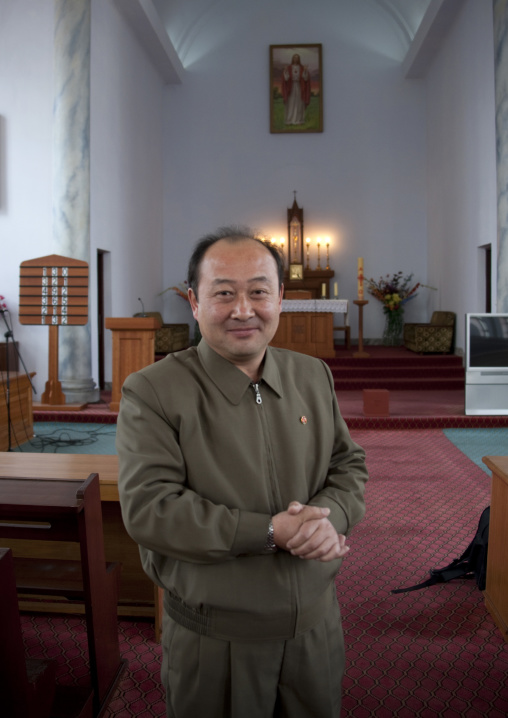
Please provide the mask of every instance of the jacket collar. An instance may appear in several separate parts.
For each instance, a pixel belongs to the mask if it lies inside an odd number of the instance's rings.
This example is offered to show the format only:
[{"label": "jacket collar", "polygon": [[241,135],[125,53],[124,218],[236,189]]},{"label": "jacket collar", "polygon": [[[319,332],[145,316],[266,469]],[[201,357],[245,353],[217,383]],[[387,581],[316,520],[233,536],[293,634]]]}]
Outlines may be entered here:
[{"label": "jacket collar", "polygon": [[[231,403],[238,405],[252,383],[249,377],[232,363],[210,348],[203,338],[198,345],[197,352],[201,363],[206,373],[223,394]],[[272,350],[269,346],[266,351],[262,373],[262,377],[259,383],[265,382],[279,397],[283,396],[280,372]]]}]

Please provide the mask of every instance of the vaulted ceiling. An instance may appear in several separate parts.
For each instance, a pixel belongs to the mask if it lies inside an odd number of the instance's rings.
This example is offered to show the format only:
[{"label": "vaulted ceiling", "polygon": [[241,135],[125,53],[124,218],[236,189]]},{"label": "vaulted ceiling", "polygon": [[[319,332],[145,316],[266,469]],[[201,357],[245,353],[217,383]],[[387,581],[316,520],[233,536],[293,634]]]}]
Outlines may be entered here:
[{"label": "vaulted ceiling", "polygon": [[[183,68],[192,64],[196,52],[204,53],[208,40],[202,42],[203,33],[214,24],[219,33],[224,31],[223,18],[229,18],[230,31],[241,29],[241,22],[248,22],[253,13],[259,12],[256,0],[237,6],[237,0],[152,0],[114,0],[129,20],[135,32],[167,82],[181,82]],[[389,48],[390,57],[403,63],[403,73],[409,79],[423,76],[453,19],[460,10],[461,4],[458,0],[319,0],[331,10],[341,10],[340,2],[345,2],[344,6],[361,10],[355,17],[369,20],[369,10],[384,14],[395,30],[393,48]],[[364,43],[377,43],[378,34],[368,22]],[[231,14],[231,1],[237,13]],[[200,43],[194,42],[201,34]],[[301,8],[309,8],[303,3]]]},{"label": "vaulted ceiling", "polygon": [[414,38],[422,20],[432,0],[373,0],[388,13],[404,32],[410,44]]}]

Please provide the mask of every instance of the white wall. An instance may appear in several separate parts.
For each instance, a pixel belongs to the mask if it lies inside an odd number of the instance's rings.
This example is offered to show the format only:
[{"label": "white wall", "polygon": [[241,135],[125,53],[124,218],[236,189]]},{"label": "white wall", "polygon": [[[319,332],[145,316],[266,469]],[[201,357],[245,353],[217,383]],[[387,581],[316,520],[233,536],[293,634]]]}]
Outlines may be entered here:
[{"label": "white wall", "polygon": [[464,349],[464,313],[485,311],[481,245],[492,244],[493,311],[495,311],[497,248],[494,61],[492,0],[464,0],[462,9],[427,75],[428,173],[429,283],[439,287],[439,293],[433,293],[433,308],[454,311],[458,314],[457,348]]},{"label": "white wall", "polygon": [[[49,2],[41,3],[36,0],[8,0],[0,3],[0,115],[3,127],[0,160],[2,182],[0,212],[0,295],[5,296],[19,349],[29,371],[37,371],[34,382],[38,395],[34,398],[39,401],[47,379],[48,341],[48,328],[20,325],[17,321],[19,301],[19,266],[21,262],[52,253],[52,184],[51,161],[52,154],[53,50],[53,4]],[[2,324],[0,331],[3,340],[5,328]]]},{"label": "white wall", "polygon": [[[106,264],[107,278],[105,290],[106,316],[131,316],[142,309],[137,297],[142,298],[146,311],[162,308],[162,299],[157,296],[162,284],[162,207],[163,185],[162,150],[162,103],[163,83],[136,39],[124,17],[112,0],[92,0],[91,96],[91,246],[92,286],[95,286],[96,253],[98,249],[108,252]],[[106,330],[105,381],[111,381],[111,332]],[[97,298],[93,293],[91,304],[92,327],[97,327]],[[97,344],[93,342],[94,373],[97,373]]]},{"label": "white wall", "polygon": [[[427,275],[425,84],[403,79],[401,70],[404,48],[396,24],[373,3],[288,0],[261,0],[249,4],[228,0],[212,4],[197,1],[191,5],[177,0],[168,7],[169,33],[187,71],[182,85],[165,88],[165,163],[164,286],[183,281],[191,248],[201,235],[229,223],[249,224],[271,236],[287,236],[287,209],[293,203],[293,189],[305,213],[305,235],[328,234],[332,239],[330,263],[338,278],[340,296],[355,300],[357,256],[364,256],[366,274],[375,278],[402,270],[425,282]],[[269,133],[269,44],[296,43],[323,44],[324,133],[284,135]],[[384,323],[381,305],[372,298],[365,312],[365,337],[381,337]],[[174,319],[190,319],[189,309],[179,297],[167,295],[164,311]],[[428,315],[424,293],[408,305],[407,318],[424,319]],[[353,306],[350,317],[354,336],[357,332],[357,310]],[[310,265],[316,267],[315,250]],[[201,15],[195,5],[204,7]]]},{"label": "white wall", "polygon": [[[162,301],[157,295],[162,282],[161,258],[162,248],[162,82],[112,0],[92,0],[91,58],[91,186],[90,309],[93,379],[98,382],[96,255],[98,248],[108,252],[109,281],[106,290],[106,315],[129,316],[141,309],[137,297],[142,297],[146,308],[160,308]],[[1,120],[0,175],[3,179],[0,191],[0,294],[6,297],[20,350],[30,371],[36,371],[35,383],[39,400],[47,379],[48,331],[45,327],[20,326],[18,322],[19,264],[25,260],[54,253],[52,237],[52,124],[53,85],[53,2],[36,0],[3,0],[0,4],[0,113]],[[106,331],[106,381],[111,381],[111,335]]]}]

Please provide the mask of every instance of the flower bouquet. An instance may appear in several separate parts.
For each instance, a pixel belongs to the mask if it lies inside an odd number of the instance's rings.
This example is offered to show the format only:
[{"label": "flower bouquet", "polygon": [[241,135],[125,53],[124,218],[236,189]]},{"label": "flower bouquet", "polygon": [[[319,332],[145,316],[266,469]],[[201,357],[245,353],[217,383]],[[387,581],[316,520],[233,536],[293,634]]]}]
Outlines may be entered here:
[{"label": "flower bouquet", "polygon": [[160,293],[161,295],[168,291],[176,291],[177,295],[184,299],[188,301],[188,286],[186,281],[184,281],[175,286],[169,287],[164,290]]},{"label": "flower bouquet", "polygon": [[[184,281],[175,286],[169,287],[159,293],[163,294],[168,291],[172,290],[179,296],[188,302],[189,302],[188,291],[188,286],[187,281]],[[196,320],[194,330],[194,337],[193,341],[195,345],[199,344],[201,338],[201,334],[198,323]]]},{"label": "flower bouquet", "polygon": [[404,315],[404,305],[411,299],[417,296],[417,291],[420,286],[420,282],[413,284],[413,274],[405,275],[400,271],[391,276],[381,277],[376,283],[372,278],[367,280],[367,291],[383,304],[383,311],[386,318],[383,336],[383,345],[400,345],[402,338]]}]

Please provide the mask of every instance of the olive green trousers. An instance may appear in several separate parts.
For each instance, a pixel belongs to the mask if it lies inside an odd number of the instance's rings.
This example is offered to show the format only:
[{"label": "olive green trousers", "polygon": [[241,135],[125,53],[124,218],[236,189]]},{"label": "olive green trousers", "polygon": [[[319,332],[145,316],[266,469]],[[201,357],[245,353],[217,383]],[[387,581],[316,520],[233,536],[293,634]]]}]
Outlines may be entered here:
[{"label": "olive green trousers", "polygon": [[168,616],[164,616],[162,643],[163,647],[162,680],[166,690],[167,718],[340,718],[341,686],[344,667],[344,645],[339,606],[334,606],[316,626],[297,637],[283,641],[227,641],[200,635],[181,626]]}]

